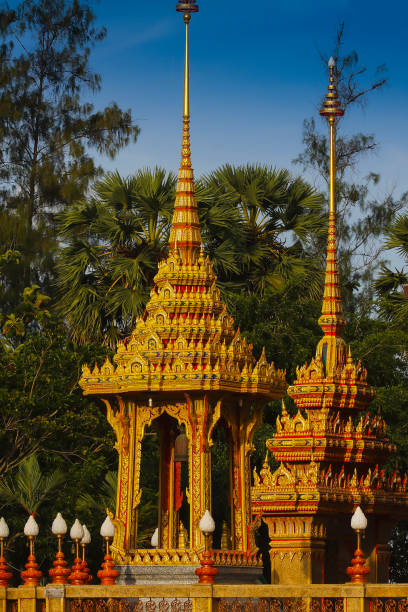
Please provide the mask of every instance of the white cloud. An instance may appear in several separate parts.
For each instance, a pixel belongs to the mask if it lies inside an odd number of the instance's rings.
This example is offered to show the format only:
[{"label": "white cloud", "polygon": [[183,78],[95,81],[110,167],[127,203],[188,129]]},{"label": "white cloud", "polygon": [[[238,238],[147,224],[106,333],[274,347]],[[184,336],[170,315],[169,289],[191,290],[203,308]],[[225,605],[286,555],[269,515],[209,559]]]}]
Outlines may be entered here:
[{"label": "white cloud", "polygon": [[131,50],[136,47],[142,46],[151,42],[166,38],[170,34],[174,27],[172,20],[168,18],[157,21],[145,28],[138,28],[132,24],[130,31],[126,29],[120,23],[120,31],[114,26],[110,25],[108,31],[108,36],[107,40],[100,49],[99,53],[106,55],[107,53],[111,54],[113,51],[115,55]]}]

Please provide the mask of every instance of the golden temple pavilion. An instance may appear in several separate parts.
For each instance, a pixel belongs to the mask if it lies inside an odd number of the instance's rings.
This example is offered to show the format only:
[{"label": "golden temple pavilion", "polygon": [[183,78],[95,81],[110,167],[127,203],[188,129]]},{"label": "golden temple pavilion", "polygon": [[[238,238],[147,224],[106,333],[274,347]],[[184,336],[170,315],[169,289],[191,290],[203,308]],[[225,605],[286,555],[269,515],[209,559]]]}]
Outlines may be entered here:
[{"label": "golden temple pavilion", "polygon": [[272,474],[267,457],[260,473],[255,471],[252,492],[252,512],[254,516],[261,516],[268,525],[271,547],[270,553],[272,583],[298,584],[321,583],[343,583],[347,581],[346,569],[354,548],[354,535],[350,527],[350,515],[360,505],[368,516],[368,527],[363,545],[370,569],[369,582],[388,582],[389,542],[393,526],[406,515],[408,503],[407,475],[403,479],[397,471],[389,478],[382,466],[396,449],[386,436],[386,425],[381,415],[369,413],[369,405],[375,394],[367,381],[367,373],[360,362],[355,362],[342,336],[345,323],[340,292],[336,247],[335,214],[335,130],[337,118],[343,115],[335,85],[334,62],[331,58],[329,88],[320,114],[327,118],[330,128],[330,185],[327,259],[322,310],[319,322],[324,334],[310,363],[297,368],[297,377],[288,390],[298,409],[297,414],[290,416],[283,403],[282,414],[277,419],[277,433],[265,444],[280,465]]},{"label": "golden temple pavilion", "polygon": [[[101,368],[84,366],[80,383],[85,394],[98,397],[106,404],[108,420],[115,432],[119,463],[117,503],[115,518],[116,533],[112,549],[117,566],[122,566],[122,582],[152,579],[155,567],[159,582],[165,581],[166,568],[171,571],[172,580],[189,580],[188,576],[199,563],[199,555],[205,541],[197,525],[206,509],[211,509],[211,457],[212,433],[218,422],[223,424],[229,445],[230,469],[230,507],[231,535],[226,549],[213,552],[216,566],[239,569],[242,578],[253,570],[260,574],[254,536],[257,523],[252,524],[250,500],[250,457],[253,435],[261,420],[263,407],[268,401],[282,398],[287,388],[285,373],[266,361],[265,351],[257,361],[252,354],[252,348],[234,327],[234,322],[220,296],[211,262],[203,250],[190,156],[189,65],[189,24],[192,12],[199,10],[194,0],[176,5],[185,18],[185,64],[182,154],[167,258],[160,263],[144,314],[138,321],[130,337],[119,343],[112,363],[108,358]],[[147,428],[154,423],[160,442],[158,540],[157,548],[141,550],[137,546],[139,506],[143,497],[140,481],[143,439]],[[189,519],[183,524],[179,513],[183,494],[188,501]],[[188,486],[181,492],[181,463],[187,460]],[[179,444],[187,446],[184,459],[178,455]]]}]

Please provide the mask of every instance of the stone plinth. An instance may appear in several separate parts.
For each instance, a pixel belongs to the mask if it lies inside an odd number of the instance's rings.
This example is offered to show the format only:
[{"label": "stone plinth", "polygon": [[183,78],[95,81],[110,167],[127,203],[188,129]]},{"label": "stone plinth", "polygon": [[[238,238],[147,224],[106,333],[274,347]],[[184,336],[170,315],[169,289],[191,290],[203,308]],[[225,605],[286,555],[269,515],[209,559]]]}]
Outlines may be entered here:
[{"label": "stone plinth", "polygon": [[[198,583],[198,578],[195,574],[198,565],[151,565],[147,566],[139,565],[120,565],[115,567],[119,572],[119,576],[115,583],[123,585],[162,584],[194,584]],[[219,573],[216,577],[216,583],[233,585],[236,584],[256,584],[261,583],[262,569],[258,567],[222,567],[217,567]]]},{"label": "stone plinth", "polygon": [[195,570],[200,565],[144,565],[119,565],[115,567],[119,572],[119,576],[116,581],[117,584],[126,585],[151,584],[194,584],[198,582],[198,578],[195,574]]}]

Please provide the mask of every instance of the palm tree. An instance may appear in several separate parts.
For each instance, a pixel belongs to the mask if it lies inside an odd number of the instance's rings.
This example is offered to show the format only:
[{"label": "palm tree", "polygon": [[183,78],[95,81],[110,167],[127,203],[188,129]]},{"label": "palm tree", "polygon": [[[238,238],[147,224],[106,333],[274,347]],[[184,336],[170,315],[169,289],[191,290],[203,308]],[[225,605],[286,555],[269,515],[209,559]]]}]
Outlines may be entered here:
[{"label": "palm tree", "polygon": [[[59,309],[68,321],[74,339],[80,342],[101,341],[114,346],[120,334],[129,333],[137,316],[143,312],[159,261],[166,255],[168,236],[175,196],[176,176],[159,168],[140,170],[134,176],[124,179],[117,173],[111,173],[96,184],[90,197],[74,205],[61,216],[59,228],[63,245],[57,266],[59,277]],[[317,276],[313,262],[305,252],[311,233],[324,228],[320,209],[321,197],[301,179],[292,179],[286,170],[277,171],[267,166],[251,165],[236,167],[225,165],[196,183],[196,191],[204,245],[213,262],[222,289],[259,294],[268,286],[281,289],[289,279],[299,282],[307,280],[307,286],[312,286]]]},{"label": "palm tree", "polygon": [[[308,242],[314,233],[324,231],[325,224],[322,214],[322,196],[300,178],[292,179],[287,170],[279,170],[263,165],[234,166],[226,164],[203,178],[198,195],[201,212],[211,208],[213,202],[218,201],[220,210],[225,210],[227,223],[225,228],[206,226],[204,232],[221,281],[251,293],[262,294],[268,286],[280,290],[289,279],[310,273],[312,263],[306,252]],[[218,248],[222,252],[227,247],[234,252],[234,265],[223,266],[218,260]],[[316,282],[319,276],[316,271]]]},{"label": "palm tree", "polygon": [[56,470],[48,475],[43,474],[39,465],[36,455],[32,455],[24,459],[13,473],[0,479],[0,500],[6,506],[19,506],[25,510],[28,514],[35,514],[42,503],[48,499],[52,492],[56,490],[65,480],[65,476],[60,470]]},{"label": "palm tree", "polygon": [[124,179],[117,173],[110,173],[96,183],[90,197],[77,203],[61,215],[59,222],[60,235],[64,245],[57,264],[59,292],[59,308],[67,320],[74,339],[80,342],[101,341],[111,345],[115,344],[119,334],[128,332],[135,318],[142,313],[157,268],[157,264],[165,255],[175,194],[176,176],[156,167],[139,171],[133,176]]},{"label": "palm tree", "polygon": [[88,493],[81,493],[78,499],[77,506],[78,511],[87,512],[96,510],[103,517],[108,511],[114,514],[116,510],[116,504],[117,482],[118,472],[111,470],[106,473],[105,478],[100,487],[96,495]]},{"label": "palm tree", "polygon": [[[382,316],[399,324],[406,323],[408,315],[408,301],[406,293],[408,285],[408,274],[404,269],[400,270],[392,270],[383,264],[381,268],[381,272],[376,282],[376,289],[380,298],[379,305]],[[385,242],[386,249],[396,249],[408,265],[408,214],[397,217],[390,227]]]},{"label": "palm tree", "polygon": [[[79,512],[94,515],[100,515],[101,520],[108,512],[114,515],[116,511],[116,500],[118,471],[107,471],[105,478],[95,496],[88,493],[82,493],[79,497],[76,507]],[[138,509],[138,546],[143,547],[150,546],[150,540],[157,522],[157,514],[158,492],[148,487],[143,487],[143,493],[142,502]]]}]

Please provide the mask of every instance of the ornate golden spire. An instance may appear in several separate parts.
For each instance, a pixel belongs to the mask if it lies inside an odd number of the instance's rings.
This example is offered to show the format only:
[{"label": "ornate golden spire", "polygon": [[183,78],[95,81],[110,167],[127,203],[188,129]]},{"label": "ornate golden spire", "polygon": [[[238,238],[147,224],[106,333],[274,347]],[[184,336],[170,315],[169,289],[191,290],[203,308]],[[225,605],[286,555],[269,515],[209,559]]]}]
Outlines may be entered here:
[{"label": "ornate golden spire", "polygon": [[328,119],[330,130],[330,172],[329,217],[327,258],[322,313],[318,321],[324,334],[318,343],[315,356],[311,361],[296,369],[297,378],[288,389],[288,393],[299,409],[322,410],[322,414],[341,412],[351,410],[364,410],[374,396],[374,392],[367,382],[367,373],[360,362],[354,364],[348,351],[346,343],[341,334],[346,322],[343,315],[339,281],[336,248],[335,217],[336,210],[335,201],[336,160],[335,151],[335,130],[337,117],[341,117],[344,113],[340,106],[334,79],[335,62],[331,57],[329,62],[330,78],[328,90],[320,114]]},{"label": "ornate golden spire", "polygon": [[144,315],[139,319],[129,339],[118,343],[113,365],[108,358],[102,369],[84,366],[80,384],[86,394],[98,395],[102,392],[143,392],[172,393],[186,392],[190,390],[236,393],[271,399],[281,399],[287,387],[284,372],[269,364],[263,351],[258,361],[253,357],[252,348],[234,327],[234,322],[221,298],[212,264],[200,249],[202,245],[190,158],[189,136],[188,61],[188,25],[191,13],[198,10],[194,0],[176,5],[178,10],[183,12],[186,26],[186,48],[183,149],[168,256],[158,264],[158,269]]},{"label": "ornate golden spire", "polygon": [[[319,114],[327,118],[330,129],[330,172],[328,240],[326,268],[322,312],[319,322],[325,336],[339,337],[346,321],[343,316],[339,282],[337,258],[335,222],[336,207],[335,200],[336,165],[336,118],[343,116],[344,112],[341,108],[334,79],[335,60],[331,57],[328,64],[329,68],[329,84],[327,93]],[[326,366],[336,365],[337,359],[334,351],[330,351],[330,346],[325,355],[321,355]]]},{"label": "ornate golden spire", "polygon": [[176,10],[183,13],[185,26],[185,57],[184,80],[183,127],[181,162],[179,172],[175,204],[169,241],[170,250],[176,251],[184,264],[194,263],[198,259],[202,242],[200,228],[198,212],[194,189],[194,174],[191,165],[190,133],[189,126],[190,119],[189,102],[189,25],[191,17],[191,13],[199,11],[195,0],[187,0],[177,4]]}]

